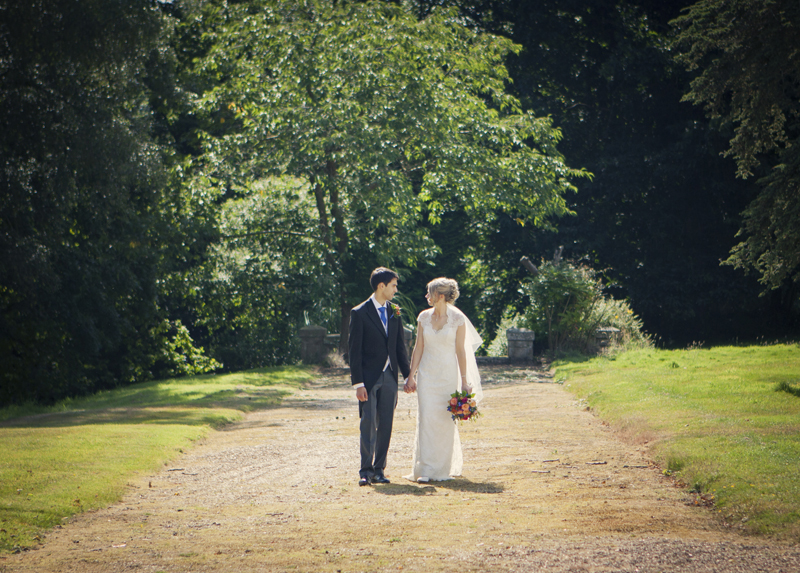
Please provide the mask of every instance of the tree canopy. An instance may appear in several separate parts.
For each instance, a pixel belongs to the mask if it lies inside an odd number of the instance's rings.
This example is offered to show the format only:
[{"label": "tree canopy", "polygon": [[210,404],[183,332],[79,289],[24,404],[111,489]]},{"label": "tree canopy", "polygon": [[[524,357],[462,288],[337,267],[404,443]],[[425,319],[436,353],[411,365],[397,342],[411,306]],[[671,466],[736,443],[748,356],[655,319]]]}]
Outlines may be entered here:
[{"label": "tree canopy", "polygon": [[[785,328],[792,320],[791,306],[783,295],[758,298],[758,282],[731,267],[719,267],[737,241],[735,235],[742,222],[740,215],[754,195],[754,183],[735,178],[734,160],[719,155],[726,148],[726,130],[715,130],[701,111],[681,99],[691,78],[674,59],[669,22],[680,15],[682,4],[657,0],[559,0],[531,3],[514,0],[455,1],[468,25],[506,35],[523,47],[508,59],[512,94],[537,115],[550,115],[565,136],[558,147],[569,161],[586,168],[595,177],[580,184],[580,192],[568,198],[568,205],[577,215],[556,221],[558,233],[545,233],[500,222],[496,239],[486,243],[484,259],[492,261],[491,271],[473,277],[484,286],[478,306],[489,330],[509,305],[521,314],[528,303],[515,287],[527,274],[516,263],[523,254],[535,259],[547,258],[562,244],[567,257],[588,264],[598,271],[615,297],[627,299],[649,329],[671,344],[721,339],[731,336],[747,337],[767,332],[770,324]],[[436,9],[442,2],[417,1],[421,15]]]},{"label": "tree canopy", "polygon": [[187,260],[194,237],[183,224],[183,202],[172,183],[169,167],[170,148],[159,140],[154,101],[169,96],[171,60],[165,42],[170,27],[155,2],[52,1],[1,3],[0,7],[0,151],[0,377],[0,401],[31,399],[49,401],[66,395],[181,371],[171,359],[170,341],[183,330],[158,306],[159,282],[166,272]]},{"label": "tree canopy", "polygon": [[[201,64],[203,73],[230,78],[202,96],[202,112],[235,122],[233,128],[221,135],[207,137],[208,153],[224,159],[210,166],[213,172],[246,179],[286,174],[308,181],[316,205],[317,225],[312,234],[325,248],[319,272],[335,278],[344,334],[351,305],[363,298],[364,289],[349,287],[356,276],[368,276],[368,267],[379,263],[407,268],[421,264],[436,248],[422,222],[437,223],[445,212],[462,211],[478,227],[498,212],[511,213],[520,225],[547,226],[549,218],[567,213],[564,194],[574,189],[571,180],[583,173],[568,167],[555,147],[561,135],[548,120],[520,110],[519,102],[506,92],[507,73],[503,59],[517,48],[507,39],[471,31],[460,24],[453,11],[438,11],[420,22],[404,8],[384,3],[260,2],[231,10],[224,26],[217,29],[215,46]],[[365,250],[372,255],[363,260],[356,258]]]},{"label": "tree canopy", "polygon": [[[160,376],[291,363],[298,359],[297,328],[312,321],[346,334],[349,307],[368,295],[367,275],[378,264],[397,268],[408,314],[423,303],[424,285],[436,275],[453,276],[462,285],[459,303],[489,341],[499,326],[541,308],[519,257],[540,261],[563,249],[565,262],[601,279],[608,308],[640,316],[647,330],[668,346],[797,333],[798,278],[797,4],[782,0],[541,0],[455,0],[353,1],[333,0],[37,0],[25,3],[0,0],[0,388],[0,403],[53,399]],[[757,270],[763,284],[735,267]]]},{"label": "tree canopy", "polygon": [[800,4],[791,0],[703,0],[693,5],[673,23],[679,32],[676,43],[681,52],[677,58],[689,68],[700,72],[692,81],[684,99],[703,106],[711,118],[733,126],[733,136],[726,154],[735,158],[738,176],[744,178],[758,174],[761,191],[744,212],[744,221],[740,233],[745,239],[734,247],[727,263],[742,268],[755,269],[761,276],[761,282],[770,288],[779,288],[788,277],[800,282],[800,182],[800,155],[798,121],[800,117]]}]

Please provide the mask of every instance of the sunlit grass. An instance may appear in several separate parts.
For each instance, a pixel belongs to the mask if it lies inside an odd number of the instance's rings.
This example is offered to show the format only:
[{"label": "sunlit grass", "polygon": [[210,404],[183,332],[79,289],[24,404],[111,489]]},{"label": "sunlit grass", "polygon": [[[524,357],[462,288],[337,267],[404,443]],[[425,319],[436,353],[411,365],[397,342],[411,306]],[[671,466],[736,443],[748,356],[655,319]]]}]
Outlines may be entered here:
[{"label": "sunlit grass", "polygon": [[310,371],[301,368],[285,367],[214,376],[201,376],[143,383],[82,398],[67,400],[50,407],[25,406],[0,410],[0,500],[0,552],[31,546],[41,539],[42,532],[78,512],[104,506],[119,500],[132,476],[154,470],[176,458],[190,444],[214,428],[238,419],[245,411],[279,405],[282,399],[311,378]]},{"label": "sunlit grass", "polygon": [[613,358],[598,358],[582,363],[558,363],[556,377],[564,379],[566,388],[585,400],[603,418],[635,440],[648,441],[656,458],[664,468],[697,492],[713,498],[715,508],[729,524],[756,532],[800,539],[800,398],[792,391],[800,386],[800,348],[796,344],[669,351],[648,349],[623,353]]}]

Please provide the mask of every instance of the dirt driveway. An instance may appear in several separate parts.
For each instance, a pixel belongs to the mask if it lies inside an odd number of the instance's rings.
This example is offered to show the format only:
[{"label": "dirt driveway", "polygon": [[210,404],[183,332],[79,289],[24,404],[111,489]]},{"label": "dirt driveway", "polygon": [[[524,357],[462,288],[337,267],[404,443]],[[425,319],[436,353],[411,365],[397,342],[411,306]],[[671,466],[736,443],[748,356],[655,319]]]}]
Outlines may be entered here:
[{"label": "dirt driveway", "polygon": [[0,559],[0,572],[117,572],[131,570],[153,572],[470,572],[474,571],[633,572],[800,572],[800,549],[746,536],[718,521],[710,508],[693,506],[694,496],[672,484],[648,459],[646,445],[625,444],[569,394],[539,371],[490,367],[482,369],[486,385],[483,419],[461,426],[465,463],[462,479],[420,486],[399,477],[410,469],[416,398],[401,394],[387,473],[392,484],[358,488],[357,406],[345,376],[325,376],[275,409],[258,412],[212,436],[160,473],[135,480],[121,504],[82,515],[49,534],[41,548]]}]

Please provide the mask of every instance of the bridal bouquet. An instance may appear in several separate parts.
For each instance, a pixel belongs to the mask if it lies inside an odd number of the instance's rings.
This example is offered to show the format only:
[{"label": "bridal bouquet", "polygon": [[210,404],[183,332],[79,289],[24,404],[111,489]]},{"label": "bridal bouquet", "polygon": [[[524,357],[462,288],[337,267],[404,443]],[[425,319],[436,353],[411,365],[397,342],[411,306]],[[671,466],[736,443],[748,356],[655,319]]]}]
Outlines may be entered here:
[{"label": "bridal bouquet", "polygon": [[478,410],[476,401],[474,399],[474,394],[458,391],[452,394],[447,409],[451,413],[453,421],[458,421],[473,420],[481,415]]}]

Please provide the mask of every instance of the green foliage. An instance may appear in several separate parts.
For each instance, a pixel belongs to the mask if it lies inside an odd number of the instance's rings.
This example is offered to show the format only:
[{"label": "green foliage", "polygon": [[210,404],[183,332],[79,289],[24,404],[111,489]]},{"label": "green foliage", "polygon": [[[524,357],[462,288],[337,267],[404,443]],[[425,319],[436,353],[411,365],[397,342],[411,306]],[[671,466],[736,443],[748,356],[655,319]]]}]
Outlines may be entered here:
[{"label": "green foliage", "polygon": [[[540,229],[516,224],[512,216],[500,213],[468,249],[467,257],[480,258],[487,267],[475,279],[474,302],[482,331],[492,334],[508,308],[522,314],[526,301],[518,286],[527,274],[518,261],[524,255],[532,259],[548,256],[559,245],[565,245],[568,256],[596,269],[615,298],[628,300],[647,328],[667,344],[685,344],[699,336],[705,341],[752,337],[797,327],[797,312],[789,303],[791,292],[760,298],[758,281],[720,263],[739,240],[734,237],[742,222],[739,215],[756,194],[755,183],[736,178],[733,159],[721,157],[730,134],[713,128],[700,110],[681,100],[691,76],[674,60],[669,23],[692,1],[668,2],[661,0],[589,0],[523,3],[516,0],[413,0],[423,16],[443,5],[457,6],[467,25],[508,37],[523,47],[506,61],[513,81],[509,88],[527,111],[552,117],[564,136],[558,147],[571,164],[580,165],[594,174],[592,180],[581,182],[579,194],[567,195],[568,207],[577,215],[557,220],[558,233],[542,233]],[[457,250],[436,259],[437,266],[466,256]],[[460,269],[459,282],[472,282],[472,275]],[[473,229],[480,223],[470,222],[463,226]]]},{"label": "green foliage", "polygon": [[649,344],[649,340],[642,332],[643,323],[634,313],[626,301],[617,301],[603,294],[603,284],[592,269],[564,261],[542,262],[536,276],[523,282],[523,289],[531,302],[522,318],[522,324],[537,333],[546,334],[550,354],[554,357],[568,349],[586,352],[594,351],[596,330],[600,327],[614,327],[620,330],[619,344],[626,347]]},{"label": "green foliage", "polygon": [[[423,307],[422,287],[433,275],[455,276],[463,286],[460,303],[490,340],[506,314],[521,315],[526,304],[520,255],[535,257],[562,243],[589,265],[664,338],[732,336],[791,322],[799,311],[796,287],[757,300],[756,281],[745,281],[718,260],[758,270],[765,284],[782,285],[798,265],[798,147],[793,142],[796,93],[794,59],[796,6],[777,0],[697,3],[678,24],[686,64],[703,72],[691,89],[708,106],[715,91],[731,95],[712,100],[722,130],[736,127],[734,156],[758,175],[762,191],[739,220],[738,215],[752,199],[751,185],[735,181],[732,167],[717,155],[722,146],[700,113],[678,102],[689,77],[675,66],[666,23],[679,14],[680,5],[653,0],[520,3],[515,0],[416,0],[400,3],[271,0],[146,2],[52,1],[29,4],[0,0],[0,151],[0,404],[31,399],[46,401],[161,376],[198,372],[222,363],[228,369],[287,363],[297,358],[295,332],[305,319],[345,333],[349,308],[368,294],[367,275],[379,263],[400,271],[404,308]],[[596,174],[575,197],[573,182],[587,173],[569,168],[563,154]],[[595,303],[595,313],[622,316],[609,299]],[[760,42],[749,41],[757,27],[773,31]],[[737,227],[748,237],[730,253]],[[744,7],[753,18],[724,19]],[[573,212],[554,234],[556,217]],[[746,332],[741,317],[758,317]]]},{"label": "green foliage", "polygon": [[341,307],[342,331],[346,330],[350,306],[363,298],[362,278],[378,263],[410,269],[423,263],[437,250],[424,223],[436,224],[450,211],[466,212],[472,220],[481,221],[498,211],[512,213],[521,223],[544,227],[549,217],[567,213],[563,193],[574,189],[570,180],[583,174],[567,167],[555,147],[561,136],[548,119],[522,112],[516,99],[504,92],[508,76],[503,61],[516,47],[507,39],[477,33],[463,26],[454,12],[442,10],[421,21],[399,6],[372,2],[358,3],[277,1],[227,6],[221,24],[213,30],[213,46],[198,65],[197,74],[215,86],[200,98],[198,112],[206,121],[207,174],[242,181],[260,178],[266,173],[299,177],[311,187],[316,214],[313,234],[324,253],[317,272],[338,286],[328,304]]},{"label": "green foliage", "polygon": [[686,100],[705,105],[707,112],[713,117],[723,117],[737,125],[727,153],[736,159],[740,176],[750,176],[760,162],[757,156],[789,146],[793,123],[800,117],[797,103],[800,93],[793,79],[800,75],[800,65],[792,56],[800,43],[800,33],[796,26],[800,13],[800,7],[792,0],[702,0],[692,5],[686,13],[672,22],[679,32],[675,45],[681,50],[677,59],[691,70],[701,72],[692,81]]},{"label": "green foliage", "polygon": [[594,336],[594,332],[600,324],[596,319],[594,309],[602,298],[602,286],[591,269],[574,265],[564,261],[558,262],[543,262],[537,275],[523,283],[523,287],[530,300],[530,306],[525,315],[525,325],[535,332],[546,333],[549,351],[554,356],[567,347],[587,349]]},{"label": "green foliage", "polygon": [[28,400],[54,401],[60,397],[123,384],[151,373],[150,364],[163,366],[162,373],[179,371],[192,347],[178,328],[179,340],[159,330],[167,314],[159,306],[159,282],[165,272],[191,257],[196,237],[180,226],[187,218],[181,196],[171,192],[170,152],[157,133],[158,117],[152,104],[172,97],[171,75],[173,62],[167,43],[171,26],[156,3],[53,0],[45,3],[2,2],[0,25],[0,143],[4,165],[0,172],[0,378],[0,404]]},{"label": "green foliage", "polygon": [[410,297],[398,291],[392,301],[401,307],[401,315],[404,326],[411,328],[412,330],[416,330],[417,321],[416,320],[419,313],[423,309],[418,309]]},{"label": "green foliage", "polygon": [[796,481],[800,468],[800,401],[775,389],[777,384],[795,381],[800,370],[800,347],[796,344],[770,345],[667,351],[650,348],[622,353],[610,359],[603,357],[580,363],[558,363],[556,377],[566,377],[565,388],[582,398],[603,418],[635,440],[646,440],[662,466],[695,491],[714,501],[715,508],[728,523],[741,523],[746,530],[797,540],[800,536],[797,509],[800,505],[800,489]]},{"label": "green foliage", "polygon": [[307,183],[291,178],[261,180],[239,191],[240,198],[227,201],[220,210],[220,241],[210,248],[206,260],[189,274],[190,302],[195,314],[194,325],[205,333],[204,337],[210,353],[231,370],[292,363],[298,356],[296,333],[305,312],[311,322],[331,327],[330,316],[337,310],[325,305],[326,294],[333,288],[329,277],[319,266],[324,253],[314,233],[313,206]]},{"label": "green foliage", "polygon": [[206,373],[221,368],[221,364],[212,358],[205,356],[203,348],[196,348],[188,330],[179,320],[174,321],[164,320],[155,328],[157,336],[167,338],[159,346],[161,350],[160,355],[153,357],[156,361],[164,362],[164,368],[157,369],[171,376],[194,375]]},{"label": "green foliage", "polygon": [[511,328],[517,328],[522,326],[520,317],[516,316],[505,316],[501,321],[497,329],[497,334],[491,342],[485,349],[487,356],[494,357],[504,357],[508,356],[508,343],[506,331]]},{"label": "green foliage", "polygon": [[790,311],[796,315],[800,310],[800,298],[796,285],[800,280],[800,226],[796,224],[800,217],[800,193],[797,188],[800,181],[800,154],[794,146],[781,153],[781,163],[775,166],[770,174],[759,180],[762,190],[743,212],[744,222],[738,236],[746,236],[745,240],[733,247],[730,256],[724,263],[747,270],[755,270],[760,276],[760,283],[777,290],[791,277],[795,283],[795,288],[788,290],[787,297],[790,301]]},{"label": "green foliage", "polygon": [[760,282],[770,288],[777,288],[788,278],[800,279],[800,235],[796,223],[800,208],[800,181],[797,122],[800,117],[800,64],[795,56],[800,44],[800,5],[792,0],[701,0],[673,22],[679,33],[675,44],[680,51],[677,57],[687,68],[699,71],[684,99],[704,106],[708,115],[721,123],[734,125],[734,133],[726,154],[735,158],[739,176],[744,178],[754,174],[763,162],[773,170],[758,181],[762,190],[744,213],[744,222],[740,234],[747,238],[733,249],[727,263],[742,268],[755,270],[761,275]]},{"label": "green foliage", "polygon": [[636,316],[626,300],[617,300],[607,296],[602,296],[593,307],[590,323],[598,324],[602,327],[611,327],[619,329],[619,339],[614,341],[614,345],[625,349],[648,347],[652,345],[652,340],[644,331],[644,324],[640,317]]}]

